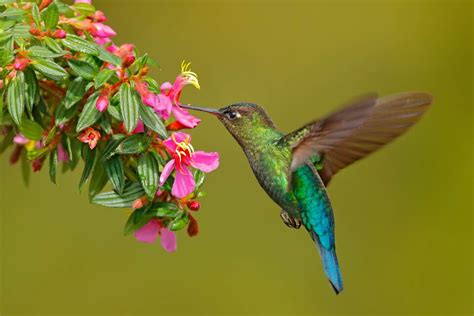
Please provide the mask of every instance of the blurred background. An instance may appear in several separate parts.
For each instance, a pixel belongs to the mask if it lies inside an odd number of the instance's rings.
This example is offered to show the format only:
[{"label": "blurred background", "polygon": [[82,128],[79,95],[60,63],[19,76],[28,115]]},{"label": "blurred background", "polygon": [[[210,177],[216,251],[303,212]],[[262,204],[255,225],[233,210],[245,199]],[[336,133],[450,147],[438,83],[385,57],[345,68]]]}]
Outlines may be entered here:
[{"label": "blurred background", "polygon": [[339,173],[328,188],[335,210],[338,253],[345,282],[345,291],[336,297],[323,274],[318,254],[306,232],[287,229],[279,217],[280,210],[259,187],[240,148],[213,117],[201,116],[203,123],[193,133],[194,148],[221,153],[221,167],[208,177],[205,189],[208,193],[197,216],[202,231],[197,238],[189,238],[183,230],[178,236],[178,251],[172,255],[165,252],[158,245],[141,244],[121,235],[127,212],[88,204],[86,194],[78,195],[79,172],[59,177],[57,186],[49,182],[47,168],[32,177],[29,189],[23,185],[19,166],[9,167],[7,154],[0,158],[1,274],[1,315],[390,315],[469,315],[473,309],[472,276],[472,211],[473,3],[460,1],[151,1],[97,0],[93,3],[109,17],[108,23],[118,32],[116,43],[133,42],[143,52],[148,52],[162,67],[153,70],[154,77],[161,82],[175,79],[182,59],[190,60],[201,81],[201,92],[187,87],[181,101],[216,107],[239,101],[251,101],[265,106],[281,131],[291,131],[331,110],[354,96],[373,91],[383,94],[415,90],[430,91],[435,97],[434,106],[408,134],[364,160]]}]

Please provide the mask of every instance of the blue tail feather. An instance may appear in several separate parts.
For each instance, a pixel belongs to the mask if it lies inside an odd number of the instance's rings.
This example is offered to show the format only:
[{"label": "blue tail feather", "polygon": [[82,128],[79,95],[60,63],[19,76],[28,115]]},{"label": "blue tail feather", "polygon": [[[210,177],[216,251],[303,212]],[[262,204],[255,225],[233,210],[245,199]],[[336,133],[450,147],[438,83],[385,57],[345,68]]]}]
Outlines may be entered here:
[{"label": "blue tail feather", "polygon": [[315,242],[317,245],[322,261],[325,273],[331,284],[336,293],[339,294],[343,289],[343,282],[341,273],[336,253],[334,247],[330,250],[326,249],[325,247],[320,244],[318,238],[315,238]]}]

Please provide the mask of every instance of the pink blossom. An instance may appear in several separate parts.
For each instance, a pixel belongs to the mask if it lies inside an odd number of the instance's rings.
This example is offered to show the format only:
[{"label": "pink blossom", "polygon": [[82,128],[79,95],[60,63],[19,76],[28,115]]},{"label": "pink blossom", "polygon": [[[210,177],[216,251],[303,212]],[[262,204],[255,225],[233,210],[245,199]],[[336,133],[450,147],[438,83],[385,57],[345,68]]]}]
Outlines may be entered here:
[{"label": "pink blossom", "polygon": [[96,102],[96,107],[100,112],[104,112],[107,108],[109,104],[109,99],[107,94],[102,94],[104,95],[100,95]]},{"label": "pink blossom", "polygon": [[95,22],[97,23],[93,23],[93,24],[90,31],[93,36],[101,38],[108,38],[116,35],[116,33],[111,27],[99,22]]},{"label": "pink blossom", "polygon": [[64,162],[68,162],[69,160],[69,156],[67,152],[64,148],[60,142],[57,147],[57,151],[58,157],[57,155],[58,161]]},{"label": "pink blossom", "polygon": [[31,141],[21,134],[15,134],[17,135],[13,138],[13,142],[16,144],[21,145],[25,145],[29,143]]},{"label": "pink blossom", "polygon": [[22,71],[29,65],[30,61],[29,59],[22,57],[17,57],[14,62],[14,69],[17,70]]},{"label": "pink blossom", "polygon": [[92,1],[90,0],[74,0],[74,3],[82,3],[91,4]]},{"label": "pink blossom", "polygon": [[174,233],[166,228],[162,226],[161,222],[154,218],[142,227],[135,231],[134,235],[137,240],[141,242],[148,243],[154,243],[159,235],[161,236],[160,241],[162,248],[168,252],[172,252],[176,251],[177,247],[176,237]]},{"label": "pink blossom", "polygon": [[132,131],[132,134],[143,133],[144,133],[144,125],[142,121],[140,120],[138,120],[136,128]]},{"label": "pink blossom", "polygon": [[55,38],[61,39],[65,38],[67,34],[65,30],[59,29],[58,29],[54,31],[52,35]]},{"label": "pink blossom", "polygon": [[91,127],[89,127],[83,131],[78,137],[79,140],[84,143],[88,144],[88,145],[91,150],[95,148],[97,144],[101,137],[101,136],[100,132],[96,130]]},{"label": "pink blossom", "polygon": [[103,22],[107,20],[107,19],[105,15],[102,11],[98,10],[92,15],[92,18],[97,22]]},{"label": "pink blossom", "polygon": [[190,143],[191,139],[190,135],[180,132],[172,133],[171,137],[164,141],[163,144],[166,148],[172,157],[172,159],[165,166],[160,177],[160,187],[164,184],[173,170],[176,170],[175,177],[171,192],[174,197],[183,198],[193,192],[195,188],[195,182],[193,174],[189,168],[192,167],[207,173],[216,169],[219,165],[219,154],[215,152],[209,153],[201,151],[195,151]]},{"label": "pink blossom", "polygon": [[98,45],[103,46],[106,44],[111,42],[111,39],[110,38],[106,38],[94,37],[94,40]]}]

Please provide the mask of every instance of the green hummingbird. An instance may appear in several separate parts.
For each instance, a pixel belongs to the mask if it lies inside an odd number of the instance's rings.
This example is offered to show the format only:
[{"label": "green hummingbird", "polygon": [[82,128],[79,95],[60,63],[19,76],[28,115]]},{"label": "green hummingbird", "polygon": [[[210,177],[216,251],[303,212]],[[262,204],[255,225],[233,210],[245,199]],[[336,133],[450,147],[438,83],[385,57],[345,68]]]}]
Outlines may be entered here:
[{"label": "green hummingbird", "polygon": [[301,224],[306,228],[316,245],[321,257],[325,273],[337,295],[343,290],[343,282],[335,249],[335,227],[333,211],[326,188],[334,175],[340,170],[371,153],[399,136],[419,120],[422,115],[429,107],[434,98],[429,94],[422,92],[408,92],[378,98],[377,94],[368,94],[355,99],[326,117],[316,120],[289,134],[285,134],[279,131],[262,106],[250,103],[237,103],[218,109],[212,109],[182,104],[183,108],[205,112],[215,115],[241,146],[260,185],[272,199],[282,209],[280,215],[284,223],[291,228],[300,228]]}]

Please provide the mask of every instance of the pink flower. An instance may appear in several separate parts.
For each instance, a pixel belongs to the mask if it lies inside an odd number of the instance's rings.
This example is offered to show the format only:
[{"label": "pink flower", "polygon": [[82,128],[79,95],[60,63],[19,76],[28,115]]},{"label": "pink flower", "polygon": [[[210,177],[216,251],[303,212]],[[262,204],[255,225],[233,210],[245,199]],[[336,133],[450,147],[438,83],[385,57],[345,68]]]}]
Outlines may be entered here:
[{"label": "pink flower", "polygon": [[195,188],[195,182],[193,174],[189,168],[192,167],[207,173],[216,169],[219,165],[219,156],[217,152],[208,153],[201,151],[195,151],[190,143],[191,139],[190,135],[180,132],[172,133],[171,137],[164,141],[163,144],[166,148],[172,157],[172,159],[165,166],[160,177],[160,187],[164,184],[173,170],[176,170],[175,177],[171,192],[174,197],[182,198],[193,192]]},{"label": "pink flower", "polygon": [[60,142],[57,147],[57,155],[58,161],[64,162],[68,162],[69,160],[69,156],[67,152],[64,148]]},{"label": "pink flower", "polygon": [[29,65],[30,61],[29,59],[22,57],[17,57],[14,62],[14,69],[17,70],[22,71]]},{"label": "pink flower", "polygon": [[182,71],[173,84],[166,82],[161,85],[160,89],[160,93],[157,97],[157,104],[154,108],[158,115],[164,119],[167,120],[172,112],[182,127],[189,128],[193,128],[200,123],[201,120],[189,114],[187,110],[181,108],[180,98],[182,90],[188,84],[195,86],[198,90],[200,88],[196,73],[189,70],[190,63],[182,63]]},{"label": "pink flower", "polygon": [[92,18],[97,22],[103,22],[107,20],[107,19],[105,15],[102,11],[98,10],[92,15]]},{"label": "pink flower", "polygon": [[132,134],[143,133],[144,133],[144,125],[142,121],[140,120],[138,120],[136,128],[132,131]]},{"label": "pink flower", "polygon": [[31,141],[21,134],[16,134],[14,138],[13,137],[13,142],[16,144],[21,145],[25,145],[29,143]]},{"label": "pink flower", "polygon": [[135,231],[134,235],[137,240],[141,242],[148,243],[154,243],[159,235],[161,235],[160,241],[162,248],[168,252],[172,252],[176,251],[177,247],[176,237],[174,233],[165,227],[163,227],[161,222],[154,218],[142,227],[136,231]]},{"label": "pink flower", "polygon": [[82,3],[91,4],[92,1],[90,0],[74,0],[74,3]]},{"label": "pink flower", "polygon": [[108,38],[116,35],[116,32],[110,27],[102,23],[98,22],[95,23],[94,22],[90,30],[91,34],[95,37],[104,38]]},{"label": "pink flower", "polygon": [[100,112],[104,112],[107,108],[109,104],[109,99],[107,94],[108,92],[105,93],[100,95],[96,102],[96,107]]},{"label": "pink flower", "polygon": [[106,38],[94,37],[94,40],[98,45],[103,46],[106,44],[111,42],[111,39],[110,38]]},{"label": "pink flower", "polygon": [[55,38],[61,39],[65,38],[67,34],[65,30],[59,29],[58,29],[54,31],[52,35]]},{"label": "pink flower", "polygon": [[90,127],[89,127],[79,135],[78,138],[81,142],[89,144],[88,145],[91,150],[95,148],[98,142],[101,137],[100,133],[94,129]]}]

